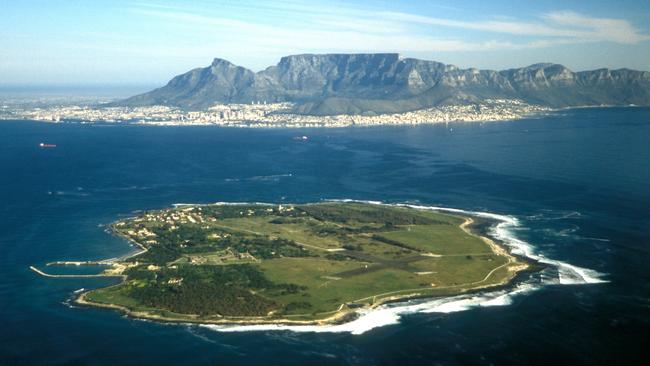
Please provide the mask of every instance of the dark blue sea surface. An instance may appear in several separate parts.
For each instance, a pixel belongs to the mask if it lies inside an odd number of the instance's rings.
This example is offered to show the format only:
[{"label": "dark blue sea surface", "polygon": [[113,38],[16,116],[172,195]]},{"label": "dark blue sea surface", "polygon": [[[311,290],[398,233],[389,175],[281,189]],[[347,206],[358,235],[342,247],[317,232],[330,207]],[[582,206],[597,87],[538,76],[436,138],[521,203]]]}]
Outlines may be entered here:
[{"label": "dark blue sea surface", "polygon": [[[573,109],[542,118],[509,122],[396,127],[295,130],[228,129],[204,127],[111,126],[0,121],[0,365],[33,364],[265,364],[269,365],[372,364],[622,364],[647,360],[650,339],[650,109],[646,108]],[[219,332],[202,326],[173,325],[130,319],[114,311],[69,306],[75,291],[116,283],[110,279],[52,279],[39,276],[28,268],[59,260],[89,260],[116,257],[134,250],[127,242],[104,232],[106,224],[141,210],[170,207],[173,203],[206,203],[220,201],[311,202],[325,199],[352,199],[440,206],[510,215],[521,223],[512,233],[543,256],[591,270],[605,283],[568,285],[550,280],[534,291],[508,297],[507,306],[475,306],[465,311],[402,314],[396,324],[377,327],[361,334],[278,331]],[[58,145],[53,149],[38,149],[40,141]],[[309,141],[294,141],[295,135],[309,135]]]}]

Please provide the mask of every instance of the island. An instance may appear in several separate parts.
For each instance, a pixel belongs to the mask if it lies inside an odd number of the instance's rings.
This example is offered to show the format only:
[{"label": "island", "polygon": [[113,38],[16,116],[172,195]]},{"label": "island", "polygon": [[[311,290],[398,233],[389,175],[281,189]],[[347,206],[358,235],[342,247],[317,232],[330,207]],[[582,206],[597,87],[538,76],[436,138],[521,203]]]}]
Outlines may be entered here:
[{"label": "island", "polygon": [[[56,262],[50,264],[101,264],[107,266],[101,274],[85,276],[118,276],[123,279],[118,284],[79,293],[76,302],[84,305],[118,309],[133,317],[163,321],[220,324],[270,324],[319,325],[339,323],[352,319],[363,309],[371,309],[386,303],[424,297],[449,296],[508,285],[520,272],[530,270],[531,263],[512,254],[482,233],[488,223],[479,218],[409,207],[355,202],[322,202],[310,204],[231,204],[177,205],[167,209],[143,212],[137,216],[112,223],[109,230],[141,248],[135,253],[122,258],[98,262]],[[32,267],[43,276],[47,273]]]}]

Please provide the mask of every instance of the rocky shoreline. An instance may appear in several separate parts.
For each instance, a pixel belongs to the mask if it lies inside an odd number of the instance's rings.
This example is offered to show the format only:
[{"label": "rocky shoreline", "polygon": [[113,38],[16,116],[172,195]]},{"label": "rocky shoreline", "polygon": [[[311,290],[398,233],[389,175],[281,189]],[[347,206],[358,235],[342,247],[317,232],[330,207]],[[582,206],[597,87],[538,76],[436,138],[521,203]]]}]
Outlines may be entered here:
[{"label": "rocky shoreline", "polygon": [[[79,305],[117,310],[131,318],[173,323],[208,324],[213,325],[260,325],[305,326],[322,326],[339,325],[355,320],[361,311],[370,311],[384,305],[404,302],[410,300],[436,299],[460,295],[458,294],[443,295],[437,294],[428,294],[415,290],[403,295],[398,295],[381,298],[369,305],[356,307],[350,307],[342,303],[338,310],[332,311],[332,315],[324,318],[311,320],[299,320],[283,318],[257,317],[240,317],[202,318],[197,315],[178,315],[178,317],[166,316],[145,311],[131,309],[127,307],[114,304],[93,302],[86,297],[92,289],[78,294],[74,302]],[[505,256],[514,261],[522,263],[509,277],[499,283],[476,287],[461,292],[461,294],[477,293],[488,290],[494,291],[513,288],[518,281],[528,274],[538,271],[546,267],[528,258],[512,254],[504,244],[489,236],[484,227],[495,223],[486,224],[489,220],[468,217],[461,227],[469,233],[479,237],[490,244],[496,254]],[[143,253],[140,251],[122,259],[131,258]],[[138,242],[134,243],[144,249]],[[114,285],[118,286],[122,283]]]}]

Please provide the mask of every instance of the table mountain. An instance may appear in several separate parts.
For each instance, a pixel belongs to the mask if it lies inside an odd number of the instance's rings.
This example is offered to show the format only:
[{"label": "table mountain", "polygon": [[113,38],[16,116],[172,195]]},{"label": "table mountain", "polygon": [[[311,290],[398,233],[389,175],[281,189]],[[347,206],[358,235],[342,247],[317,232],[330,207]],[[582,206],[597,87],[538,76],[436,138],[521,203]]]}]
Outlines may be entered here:
[{"label": "table mountain", "polygon": [[473,103],[483,99],[514,98],[555,108],[577,106],[608,105],[650,105],[650,72],[621,69],[615,70],[603,69],[575,72],[559,64],[541,63],[521,68],[498,71],[491,70],[465,69],[437,62],[401,57],[393,53],[373,54],[305,54],[283,57],[278,64],[257,73],[218,58],[208,67],[195,69],[175,77],[165,86],[143,94],[137,95],[116,104],[130,106],[167,105],[190,109],[204,109],[216,103],[291,102],[296,104],[295,112],[316,115],[349,114],[371,114],[409,111],[441,105]]}]

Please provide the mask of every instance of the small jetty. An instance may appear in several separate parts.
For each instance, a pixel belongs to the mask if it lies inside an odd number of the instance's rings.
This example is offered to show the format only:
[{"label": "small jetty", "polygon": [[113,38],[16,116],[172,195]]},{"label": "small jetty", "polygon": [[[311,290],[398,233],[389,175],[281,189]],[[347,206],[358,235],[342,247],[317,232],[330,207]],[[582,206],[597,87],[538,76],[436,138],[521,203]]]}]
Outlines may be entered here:
[{"label": "small jetty", "polygon": [[33,266],[29,266],[29,270],[30,269],[35,272],[44,277],[59,278],[81,278],[104,277],[121,277],[117,275],[107,275],[102,273],[94,274],[67,275],[63,275],[53,274],[46,273],[37,268]]},{"label": "small jetty", "polygon": [[43,271],[33,266],[29,266],[30,270],[31,270],[40,275],[45,277],[54,278],[87,278],[110,277],[122,277],[122,275],[116,275],[118,274],[113,275],[101,273],[99,274],[50,274]]}]

